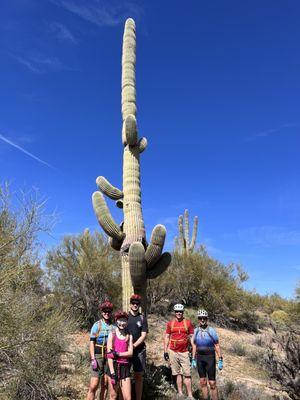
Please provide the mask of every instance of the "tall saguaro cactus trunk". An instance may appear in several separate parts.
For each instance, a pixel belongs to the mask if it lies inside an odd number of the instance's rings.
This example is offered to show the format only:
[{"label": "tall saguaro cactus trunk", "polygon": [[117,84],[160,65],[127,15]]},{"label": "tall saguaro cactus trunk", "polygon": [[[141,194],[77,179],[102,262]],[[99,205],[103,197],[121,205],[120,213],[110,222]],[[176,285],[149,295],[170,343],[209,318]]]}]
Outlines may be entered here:
[{"label": "tall saguaro cactus trunk", "polygon": [[[154,226],[149,246],[146,241],[146,235],[142,212],[141,199],[140,170],[140,155],[145,149],[147,145],[146,138],[138,139],[136,112],[135,66],[136,62],[136,39],[135,24],[132,19],[128,19],[125,24],[123,40],[122,69],[122,142],[124,147],[123,160],[123,190],[114,187],[102,176],[98,177],[96,181],[100,191],[93,193],[93,206],[100,225],[109,237],[110,244],[116,250],[121,251],[122,277],[122,295],[123,309],[129,309],[129,297],[133,292],[142,296],[142,308],[146,312],[147,288],[147,279],[152,279],[157,277],[167,269],[171,261],[170,253],[162,253],[167,229],[162,225]],[[114,200],[119,208],[123,208],[124,220],[119,226],[112,218],[102,193]]]}]

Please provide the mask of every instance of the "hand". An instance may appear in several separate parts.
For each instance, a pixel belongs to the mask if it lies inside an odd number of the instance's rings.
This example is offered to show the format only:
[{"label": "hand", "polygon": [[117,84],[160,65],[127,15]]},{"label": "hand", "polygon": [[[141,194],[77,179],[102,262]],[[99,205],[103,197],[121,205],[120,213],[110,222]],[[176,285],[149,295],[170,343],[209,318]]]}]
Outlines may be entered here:
[{"label": "hand", "polygon": [[115,360],[117,358],[120,357],[120,353],[115,351],[112,352]]},{"label": "hand", "polygon": [[197,367],[197,363],[196,359],[192,359],[191,366],[192,368],[196,368]]},{"label": "hand", "polygon": [[223,358],[220,358],[218,362],[218,369],[221,370],[223,369]]},{"label": "hand", "polygon": [[112,385],[116,385],[117,383],[117,378],[115,374],[111,374],[111,383]]},{"label": "hand", "polygon": [[167,361],[169,361],[169,356],[168,352],[164,352],[164,357],[165,361],[169,362]]},{"label": "hand", "polygon": [[91,360],[91,365],[93,370],[96,371],[98,370],[98,363],[96,359],[95,358]]}]

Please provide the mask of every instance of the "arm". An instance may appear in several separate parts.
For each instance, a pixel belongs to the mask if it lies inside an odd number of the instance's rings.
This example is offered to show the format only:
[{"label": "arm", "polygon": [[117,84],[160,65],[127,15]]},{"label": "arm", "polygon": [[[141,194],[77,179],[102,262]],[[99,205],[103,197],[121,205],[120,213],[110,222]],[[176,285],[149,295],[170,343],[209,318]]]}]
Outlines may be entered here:
[{"label": "arm", "polygon": [[216,343],[214,347],[215,347],[215,350],[219,359],[223,357],[222,356],[221,349],[219,343]]},{"label": "arm", "polygon": [[90,344],[89,348],[91,360],[95,359],[95,340],[93,339],[90,340]]},{"label": "arm", "polygon": [[170,338],[170,334],[165,333],[167,334],[165,334],[164,343],[164,353],[167,353],[168,351],[169,344]]},{"label": "arm", "polygon": [[141,334],[141,335],[137,341],[133,343],[133,348],[135,348],[142,344],[145,340],[147,335],[147,332],[142,331]]},{"label": "arm", "polygon": [[194,342],[194,338],[195,336],[194,333],[191,339],[192,351],[192,358],[195,359],[196,355],[196,344]]},{"label": "arm", "polygon": [[[112,339],[112,333],[109,333],[108,339],[107,342],[107,351],[108,353],[112,351],[113,350]],[[112,358],[108,358],[107,360],[108,362],[108,366],[111,374],[113,375],[114,373],[114,369],[113,360]]]}]

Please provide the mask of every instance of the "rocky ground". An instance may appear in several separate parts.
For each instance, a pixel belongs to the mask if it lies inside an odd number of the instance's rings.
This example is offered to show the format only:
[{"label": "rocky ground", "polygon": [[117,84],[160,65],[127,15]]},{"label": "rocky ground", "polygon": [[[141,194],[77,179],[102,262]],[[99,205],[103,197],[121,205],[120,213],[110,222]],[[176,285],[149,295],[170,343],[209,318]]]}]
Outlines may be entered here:
[{"label": "rocky ground", "polygon": [[[218,372],[217,379],[220,388],[221,396],[224,400],[266,400],[274,398],[281,399],[288,399],[287,395],[279,390],[276,382],[270,380],[261,363],[265,349],[269,331],[264,331],[257,334],[231,330],[215,327],[219,335],[224,358],[224,371]],[[89,367],[88,354],[89,334],[83,332],[72,335],[70,339],[70,348],[63,360],[63,372],[59,384],[65,393],[61,396],[61,400],[81,400],[85,399],[89,377]],[[163,333],[166,321],[152,316],[149,320],[150,330],[147,342],[148,363],[153,364],[148,373],[148,385],[149,397],[144,398],[159,399],[169,392],[170,399],[176,398],[176,394],[172,391],[162,375],[168,371],[167,364],[163,359]],[[198,382],[197,374],[193,371],[193,387],[196,398],[201,398],[197,390]],[[159,386],[158,392],[154,391],[154,386]]]}]

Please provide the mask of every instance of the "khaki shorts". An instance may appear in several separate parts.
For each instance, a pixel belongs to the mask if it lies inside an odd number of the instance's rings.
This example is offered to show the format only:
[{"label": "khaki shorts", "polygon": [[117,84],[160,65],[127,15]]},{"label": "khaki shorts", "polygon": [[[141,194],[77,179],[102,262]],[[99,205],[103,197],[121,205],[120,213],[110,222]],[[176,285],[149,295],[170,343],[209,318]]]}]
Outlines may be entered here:
[{"label": "khaki shorts", "polygon": [[169,349],[170,364],[171,366],[172,371],[172,375],[178,375],[180,374],[184,376],[189,377],[191,376],[191,369],[189,356],[189,352],[175,352]]}]

